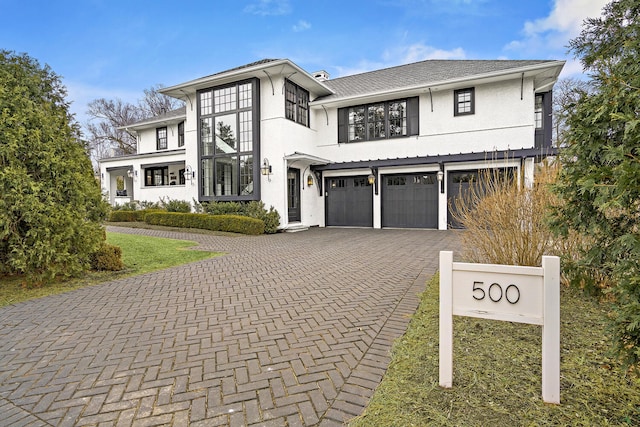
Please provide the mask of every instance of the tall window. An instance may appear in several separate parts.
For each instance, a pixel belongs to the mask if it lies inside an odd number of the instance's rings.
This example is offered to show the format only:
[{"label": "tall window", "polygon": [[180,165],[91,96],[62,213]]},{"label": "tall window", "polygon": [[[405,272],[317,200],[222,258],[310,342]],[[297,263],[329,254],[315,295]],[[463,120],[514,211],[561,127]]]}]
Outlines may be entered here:
[{"label": "tall window", "polygon": [[161,128],[157,128],[156,130],[157,150],[160,150],[167,149],[167,130],[166,126]]},{"label": "tall window", "polygon": [[534,116],[535,128],[538,129],[542,129],[543,127],[543,96],[541,95],[536,95],[535,97]]},{"label": "tall window", "polygon": [[338,113],[339,142],[355,142],[402,137],[418,134],[418,97],[364,105],[341,109]]},{"label": "tall window", "polygon": [[250,80],[204,90],[198,92],[199,134],[199,143],[201,163],[201,199],[206,200],[256,200],[260,195],[254,185],[258,178],[258,169],[254,167],[254,158],[257,158],[259,146],[258,105],[258,79]]},{"label": "tall window", "polygon": [[184,125],[184,121],[178,124],[178,147],[180,147],[184,146],[185,140]]},{"label": "tall window", "polygon": [[308,127],[309,125],[309,92],[296,84],[288,80],[285,80],[285,114],[287,119],[294,121]]},{"label": "tall window", "polygon": [[465,88],[467,89],[454,90],[454,115],[456,116],[474,114],[475,110],[474,88]]}]

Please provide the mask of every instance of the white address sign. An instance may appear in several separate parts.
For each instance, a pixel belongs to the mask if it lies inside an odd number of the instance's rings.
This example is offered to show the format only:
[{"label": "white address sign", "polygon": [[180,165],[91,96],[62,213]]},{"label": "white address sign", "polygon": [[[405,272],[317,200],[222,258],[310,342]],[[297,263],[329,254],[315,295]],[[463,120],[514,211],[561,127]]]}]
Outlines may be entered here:
[{"label": "white address sign", "polygon": [[542,396],[544,401],[550,403],[560,403],[560,309],[559,292],[560,262],[558,257],[543,256],[542,267],[526,267],[503,265],[462,263],[453,262],[453,252],[443,251],[440,254],[440,297],[439,352],[440,356],[439,377],[440,386],[447,388],[452,387],[453,377],[453,315],[481,318],[542,325]]}]

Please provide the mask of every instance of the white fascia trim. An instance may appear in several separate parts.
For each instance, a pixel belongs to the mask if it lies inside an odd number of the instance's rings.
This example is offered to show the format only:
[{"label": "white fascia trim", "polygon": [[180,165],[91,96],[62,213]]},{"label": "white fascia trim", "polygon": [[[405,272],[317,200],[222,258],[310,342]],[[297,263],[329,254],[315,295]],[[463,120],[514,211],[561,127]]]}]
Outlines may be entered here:
[{"label": "white fascia trim", "polygon": [[225,79],[242,78],[246,78],[247,76],[261,71],[280,66],[284,67],[288,66],[292,68],[297,72],[302,73],[329,93],[336,93],[323,83],[316,79],[307,72],[294,63],[287,59],[283,59],[260,64],[254,66],[230,71],[212,75],[193,80],[180,84],[160,89],[160,93],[171,96],[169,92],[174,92],[184,90],[196,90],[209,87],[216,81]]},{"label": "white fascia trim", "polygon": [[167,125],[176,124],[186,120],[186,113],[185,115],[177,116],[163,119],[159,119],[138,124],[133,124],[115,128],[119,130],[130,131],[135,131],[158,127],[158,125]]},{"label": "white fascia trim", "polygon": [[115,162],[123,160],[141,159],[145,158],[156,157],[165,157],[175,155],[184,155],[186,151],[185,149],[177,149],[173,150],[138,154],[134,154],[122,156],[115,157],[103,158],[98,160],[99,163],[104,163]]},{"label": "white fascia trim", "polygon": [[525,73],[526,77],[535,77],[536,71],[547,69],[558,68],[557,76],[564,65],[566,61],[554,61],[529,66],[504,70],[452,79],[433,82],[426,84],[422,84],[404,88],[354,95],[327,101],[313,101],[308,104],[312,108],[320,108],[336,104],[349,104],[355,101],[376,97],[385,97],[392,96],[399,97],[406,95],[414,94],[418,92],[425,92],[430,88],[436,91],[459,87],[461,83],[469,83],[480,82],[484,80],[502,80],[503,77],[511,75],[515,78]]}]

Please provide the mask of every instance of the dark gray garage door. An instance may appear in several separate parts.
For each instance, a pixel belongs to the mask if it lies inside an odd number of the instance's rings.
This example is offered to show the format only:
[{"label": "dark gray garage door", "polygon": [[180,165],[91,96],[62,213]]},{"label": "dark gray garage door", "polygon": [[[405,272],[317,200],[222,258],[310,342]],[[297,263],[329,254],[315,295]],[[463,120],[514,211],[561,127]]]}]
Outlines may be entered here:
[{"label": "dark gray garage door", "polygon": [[476,191],[483,192],[485,191],[482,184],[489,179],[495,182],[494,180],[515,179],[517,169],[512,167],[487,170],[469,170],[449,172],[447,181],[448,195],[448,222],[449,228],[461,228],[464,226],[452,216],[452,212],[456,210],[454,200],[461,195],[465,195],[469,190],[472,185],[476,186]]},{"label": "dark gray garage door", "polygon": [[452,212],[456,212],[455,199],[460,196],[464,197],[464,195],[468,192],[471,185],[478,182],[479,173],[478,170],[467,170],[465,171],[453,171],[448,173],[447,187],[448,195],[448,216],[447,220],[449,228],[462,228],[462,224],[453,217]]},{"label": "dark gray garage door", "polygon": [[382,227],[417,228],[438,228],[438,185],[436,173],[420,173],[418,174],[386,175],[382,176]]},{"label": "dark gray garage door", "polygon": [[349,177],[326,178],[325,186],[326,226],[346,226],[369,227],[373,227],[373,190],[372,185],[368,183],[367,176]]}]

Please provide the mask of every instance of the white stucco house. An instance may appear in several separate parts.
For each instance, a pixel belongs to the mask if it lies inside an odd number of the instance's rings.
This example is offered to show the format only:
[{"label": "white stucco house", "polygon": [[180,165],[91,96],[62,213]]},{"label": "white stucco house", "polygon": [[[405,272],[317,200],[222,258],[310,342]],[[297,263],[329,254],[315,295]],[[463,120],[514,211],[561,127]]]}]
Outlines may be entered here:
[{"label": "white stucco house", "polygon": [[[334,226],[425,228],[446,229],[455,224],[448,211],[448,200],[484,168],[510,167],[532,181],[535,162],[555,152],[551,145],[551,95],[564,61],[544,60],[430,60],[333,79],[324,71],[309,73],[288,59],[267,59],[162,89],[162,93],[185,101],[185,107],[127,127],[138,135],[137,154],[100,160],[101,183],[112,205],[132,200],[157,202],[160,197],[190,201],[240,201],[261,200],[281,213],[281,227]],[[123,179],[125,190],[117,191],[117,181]]]}]

